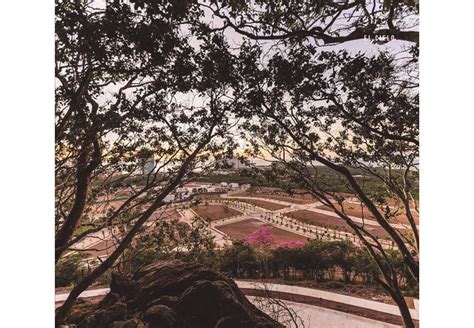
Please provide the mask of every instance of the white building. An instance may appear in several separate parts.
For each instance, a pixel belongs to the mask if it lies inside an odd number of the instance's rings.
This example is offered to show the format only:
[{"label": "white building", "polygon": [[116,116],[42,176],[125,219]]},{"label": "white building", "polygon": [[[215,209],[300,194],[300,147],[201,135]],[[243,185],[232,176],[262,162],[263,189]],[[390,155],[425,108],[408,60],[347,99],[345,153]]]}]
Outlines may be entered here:
[{"label": "white building", "polygon": [[156,163],[154,158],[153,156],[149,158],[148,158],[145,162],[142,168],[142,171],[144,175],[147,175],[151,173],[155,170]]},{"label": "white building", "polygon": [[169,203],[175,200],[176,197],[175,194],[168,194],[163,200],[163,202],[168,203]]},{"label": "white building", "polygon": [[250,188],[251,188],[251,184],[242,184],[241,186],[240,184],[240,189],[242,190],[246,190]]}]

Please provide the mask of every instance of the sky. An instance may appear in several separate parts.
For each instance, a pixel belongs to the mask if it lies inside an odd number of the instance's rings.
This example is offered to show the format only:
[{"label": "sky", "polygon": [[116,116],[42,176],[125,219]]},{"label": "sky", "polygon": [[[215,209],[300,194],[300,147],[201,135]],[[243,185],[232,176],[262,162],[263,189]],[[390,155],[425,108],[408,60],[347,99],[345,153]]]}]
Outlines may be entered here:
[{"label": "sky", "polygon": [[[373,43],[371,41],[364,39],[341,43],[341,44],[330,46],[322,46],[318,49],[322,51],[334,51],[345,50],[352,54],[355,54],[361,52],[366,54],[369,56],[374,55],[381,51],[388,51],[389,53],[396,54],[407,48],[412,43],[399,40],[393,40],[381,45]],[[243,37],[231,28],[227,28],[224,33],[230,46],[237,49],[243,41]],[[196,105],[202,104],[203,98],[187,95],[177,95],[176,97],[179,102],[184,102],[188,103],[192,102]],[[212,16],[210,12],[205,9],[205,14],[204,21],[209,22],[211,26],[218,27],[222,26],[222,20]],[[262,43],[264,51],[269,49],[274,42],[268,41]],[[245,141],[241,139],[236,133],[235,135],[241,147],[240,151],[245,148]],[[110,98],[115,91],[112,87],[107,95],[105,94],[102,100],[104,101]],[[105,1],[103,0],[94,0],[98,7],[104,7]],[[199,41],[194,38],[189,43],[195,47],[199,47]],[[255,159],[253,160],[259,164],[263,164],[265,162],[260,159]],[[114,135],[109,135],[108,137],[109,141],[114,139]]]}]

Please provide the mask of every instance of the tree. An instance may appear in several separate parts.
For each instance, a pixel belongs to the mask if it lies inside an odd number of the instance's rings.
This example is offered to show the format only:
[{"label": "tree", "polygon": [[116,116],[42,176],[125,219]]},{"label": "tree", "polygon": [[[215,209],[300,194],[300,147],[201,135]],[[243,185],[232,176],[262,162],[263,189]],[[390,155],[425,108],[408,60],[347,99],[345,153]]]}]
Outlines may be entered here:
[{"label": "tree", "polygon": [[[370,56],[362,53],[352,55],[345,51],[319,51],[314,44],[303,44],[274,51],[265,54],[259,45],[243,41],[248,54],[258,59],[249,62],[247,81],[251,85],[241,107],[249,109],[240,115],[248,120],[242,126],[248,131],[251,144],[249,152],[253,157],[268,154],[279,164],[267,171],[267,175],[273,175],[273,181],[288,183],[281,176],[288,177],[296,186],[307,190],[346,221],[376,261],[383,278],[379,282],[391,295],[400,308],[405,326],[413,328],[413,322],[399,286],[395,271],[384,247],[376,235],[372,234],[364,223],[356,223],[344,209],[351,197],[357,198],[363,208],[384,229],[401,253],[405,265],[415,280],[419,278],[419,266],[416,254],[419,247],[418,228],[416,222],[417,210],[418,106],[417,58],[412,56],[407,59],[400,59],[386,52]],[[320,175],[320,165],[328,168],[341,180],[349,195],[331,192]],[[366,176],[384,185],[385,193],[370,193],[363,187]],[[406,217],[408,227],[400,230],[394,226],[400,215],[401,210]],[[355,178],[355,172],[360,173],[362,179]]]},{"label": "tree", "polygon": [[[270,173],[286,175],[280,182],[296,184],[315,196],[347,222],[374,259],[381,274],[380,282],[400,306],[405,326],[414,327],[399,287],[394,262],[380,241],[362,224],[356,222],[346,213],[347,195],[332,192],[320,175],[319,163],[330,169],[347,189],[387,233],[400,251],[406,271],[418,282],[418,243],[416,190],[418,146],[417,44],[418,35],[416,31],[418,6],[415,1],[334,1],[294,1],[278,3],[263,0],[250,4],[233,1],[187,1],[159,2],[143,0],[105,2],[105,8],[95,2],[58,0],[56,28],[56,231],[55,250],[57,263],[72,250],[79,251],[75,246],[107,228],[120,227],[120,233],[116,234],[117,246],[111,255],[79,282],[57,314],[57,323],[62,323],[78,295],[113,265],[156,212],[163,209],[163,201],[175,188],[195,178],[198,170],[205,173],[213,169],[223,156],[231,154],[235,144],[229,133],[234,124],[239,123],[241,136],[251,142],[253,155],[261,155],[263,150],[279,162]],[[320,52],[320,44],[331,45],[363,38],[368,35],[393,37],[410,42],[409,60],[398,59],[389,54],[353,56],[345,52]],[[225,37],[229,28],[245,37],[238,50],[230,49]],[[387,190],[385,194],[368,192],[364,185],[366,177],[380,181]],[[406,235],[392,225],[399,217],[399,209],[404,211],[412,235]],[[126,199],[116,205],[106,201],[126,193]],[[220,27],[209,21],[207,12],[222,22]],[[80,224],[92,227],[84,231],[75,230]],[[260,45],[261,40],[274,41],[269,47]],[[397,203],[390,204],[387,196],[398,199]],[[355,172],[361,173],[363,179],[355,178]],[[98,215],[98,206],[106,209]]]},{"label": "tree", "polygon": [[[109,227],[120,227],[120,232],[112,237],[117,240],[116,249],[94,269],[78,282],[56,315],[57,325],[62,323],[79,294],[112,266],[158,209],[163,207],[165,197],[182,184],[195,178],[197,168],[205,173],[234,145],[227,133],[229,126],[228,113],[240,91],[239,82],[232,73],[238,57],[229,53],[227,45],[220,34],[207,35],[191,24],[202,14],[191,3],[157,4],[153,3],[139,7],[122,1],[107,2],[105,8],[97,8],[95,2],[79,1],[56,1],[56,8],[56,183],[56,263],[70,252],[81,241]],[[97,203],[125,190],[126,200],[117,206],[109,206],[104,214],[97,215]],[[86,223],[94,227],[74,237],[75,228]],[[151,157],[155,166],[147,172],[141,172],[141,166]],[[192,46],[190,37],[197,37],[199,44]]]},{"label": "tree", "polygon": [[258,266],[255,253],[253,248],[248,244],[244,242],[240,241],[235,241],[232,246],[226,246],[222,253],[220,257],[221,261],[220,266],[220,270],[224,272],[228,272],[231,276],[235,277],[244,276],[248,276],[253,277],[258,270]]},{"label": "tree", "polygon": [[221,20],[221,26],[215,28],[221,30],[229,28],[246,37],[255,40],[266,40],[300,42],[308,40],[317,44],[328,45],[377,36],[390,39],[394,38],[418,43],[418,32],[415,28],[418,23],[418,17],[419,5],[417,0],[398,0],[376,1],[355,0],[339,1],[332,0],[328,1],[315,0],[299,1],[278,1],[262,0],[251,3],[236,1],[213,1],[209,4],[204,3],[200,5]]},{"label": "tree", "polygon": [[249,235],[246,240],[249,244],[258,247],[270,247],[274,246],[276,242],[274,238],[270,233],[271,233],[272,226],[263,226],[261,227],[260,227]]},{"label": "tree", "polygon": [[145,266],[159,260],[174,258],[178,258],[182,260],[202,263],[208,260],[208,258],[215,256],[214,251],[215,245],[212,238],[214,238],[201,220],[194,220],[191,225],[187,223],[174,219],[170,221],[157,221],[152,227],[146,228],[142,228],[134,242],[129,245],[118,261],[116,265],[121,273],[132,274],[132,275]]}]

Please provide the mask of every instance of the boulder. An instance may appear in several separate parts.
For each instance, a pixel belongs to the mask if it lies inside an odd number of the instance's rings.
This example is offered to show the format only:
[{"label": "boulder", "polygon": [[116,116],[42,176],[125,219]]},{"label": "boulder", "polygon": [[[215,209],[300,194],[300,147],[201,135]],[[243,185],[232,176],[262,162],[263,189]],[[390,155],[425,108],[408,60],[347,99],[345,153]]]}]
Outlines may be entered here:
[{"label": "boulder", "polygon": [[114,274],[111,284],[111,293],[104,298],[97,308],[79,323],[80,328],[97,327],[132,328],[136,327],[159,328],[278,328],[284,327],[259,310],[247,300],[233,280],[202,265],[186,263],[181,261],[174,260],[158,262],[145,267],[129,278]]},{"label": "boulder", "polygon": [[176,312],[168,306],[164,305],[156,305],[149,307],[146,311],[143,316],[144,321],[149,324],[149,328],[174,328],[176,325]]}]

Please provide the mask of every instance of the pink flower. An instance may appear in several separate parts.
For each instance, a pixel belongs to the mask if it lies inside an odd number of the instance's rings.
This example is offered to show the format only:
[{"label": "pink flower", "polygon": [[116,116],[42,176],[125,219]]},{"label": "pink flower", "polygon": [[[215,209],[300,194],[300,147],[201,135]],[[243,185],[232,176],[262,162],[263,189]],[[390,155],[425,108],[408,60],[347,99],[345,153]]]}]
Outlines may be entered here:
[{"label": "pink flower", "polygon": [[275,244],[276,242],[273,236],[269,235],[272,228],[271,226],[262,226],[249,235],[246,240],[250,245],[257,246],[270,246]]}]

